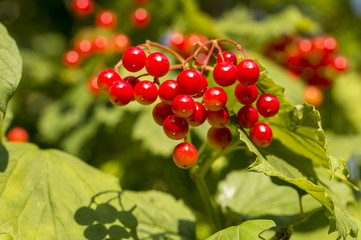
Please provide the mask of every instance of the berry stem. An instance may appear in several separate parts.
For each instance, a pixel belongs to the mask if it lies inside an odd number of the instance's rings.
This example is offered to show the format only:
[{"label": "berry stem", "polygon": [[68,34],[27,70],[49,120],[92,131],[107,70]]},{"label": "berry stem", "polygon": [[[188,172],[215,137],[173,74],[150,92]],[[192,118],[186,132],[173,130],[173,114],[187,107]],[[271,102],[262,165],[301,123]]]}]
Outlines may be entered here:
[{"label": "berry stem", "polygon": [[150,49],[150,46],[156,47],[166,51],[173,55],[180,63],[182,63],[186,60],[183,57],[176,52],[170,48],[158,43],[148,40],[146,40],[146,43],[138,45],[138,47],[141,47],[146,46],[148,50],[149,53]]},{"label": "berry stem", "polygon": [[200,74],[203,74],[204,70],[208,64],[209,60],[212,55],[215,45],[216,44],[212,44],[212,45],[202,65],[202,68]]},{"label": "berry stem", "polygon": [[122,64],[122,59],[120,59],[118,63],[114,66],[114,70],[118,73],[119,73],[119,69]]},{"label": "berry stem", "polygon": [[213,44],[214,42],[214,40],[210,40],[206,41],[199,46],[194,53],[187,58],[183,63],[182,66],[184,70],[186,69],[185,66],[191,59],[195,59],[198,54],[202,48],[203,48],[207,45],[211,43]]},{"label": "berry stem", "polygon": [[234,44],[239,51],[241,51],[244,56],[245,59],[247,59],[247,55],[246,54],[242,48],[241,45],[234,41],[229,39],[219,39],[215,41],[220,42],[228,42]]}]

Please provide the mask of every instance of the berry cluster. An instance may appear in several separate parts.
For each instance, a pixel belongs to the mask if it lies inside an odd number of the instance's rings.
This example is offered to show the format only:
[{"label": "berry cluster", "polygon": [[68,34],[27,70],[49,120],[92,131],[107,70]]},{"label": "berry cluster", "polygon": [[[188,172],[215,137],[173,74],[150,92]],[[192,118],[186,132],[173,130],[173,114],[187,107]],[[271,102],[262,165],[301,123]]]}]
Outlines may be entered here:
[{"label": "berry cluster", "polygon": [[[78,36],[72,45],[73,46],[63,54],[63,62],[65,66],[72,67],[79,66],[81,62],[95,53],[121,53],[132,44],[128,35],[124,33],[116,31],[116,28],[118,24],[118,17],[116,13],[110,10],[103,9],[97,12],[94,17],[94,27],[85,31]],[[135,29],[141,29],[149,25],[151,17],[151,15],[147,9],[141,6],[137,6],[130,14],[130,21]],[[76,16],[85,17],[94,13],[94,4],[93,0],[73,0],[71,7],[72,11]],[[143,3],[147,1],[135,0],[133,1],[137,4]]]},{"label": "berry cluster", "polygon": [[[116,70],[108,69],[103,71],[98,75],[97,82],[99,89],[108,95],[109,100],[115,105],[122,106],[126,105],[132,101],[136,101],[143,105],[149,105],[155,102],[159,96],[160,101],[153,108],[153,120],[162,127],[166,136],[174,140],[186,140],[174,147],[173,158],[176,165],[181,168],[189,168],[197,161],[197,149],[188,140],[187,135],[190,127],[200,126],[207,120],[211,126],[207,134],[208,143],[214,148],[220,150],[230,145],[232,139],[232,135],[228,125],[230,114],[226,106],[228,97],[226,92],[222,87],[232,86],[238,80],[234,93],[239,102],[245,105],[237,112],[237,119],[241,127],[250,129],[250,138],[256,146],[265,147],[272,142],[272,130],[266,123],[258,122],[258,114],[269,118],[278,112],[280,104],[278,98],[271,94],[264,94],[258,97],[258,89],[255,84],[259,77],[260,71],[256,62],[247,58],[237,63],[237,58],[234,53],[227,51],[222,51],[218,44],[218,40],[209,40],[199,46],[192,56],[185,60],[172,50],[162,45],[148,41],[144,44],[128,48],[124,51],[121,61],[115,66]],[[208,82],[203,72],[210,58],[213,54],[213,49],[217,49],[219,54],[217,58],[217,63],[213,70],[214,81],[220,86],[208,87]],[[200,71],[196,66],[189,67],[189,59],[195,59],[197,55],[207,44],[211,44],[210,50]],[[151,52],[150,46],[157,47],[170,52],[183,63],[171,67],[167,56],[160,52]],[[121,65],[130,72],[135,73],[145,68],[146,74],[123,77],[116,71]],[[165,76],[170,69],[182,68],[176,79],[169,79],[160,83],[159,79]],[[245,54],[238,43],[229,40],[222,40],[234,43]],[[153,80],[139,80],[144,77],[149,77]],[[251,105],[257,100],[256,108]],[[148,56],[143,48],[148,49]]]},{"label": "berry cluster", "polygon": [[306,38],[291,36],[282,36],[282,37],[268,44],[265,50],[265,54],[288,69],[294,74],[298,76],[306,82],[310,87],[305,88],[304,93],[304,97],[306,101],[317,106],[321,104],[323,100],[323,94],[320,88],[330,87],[332,84],[332,79],[339,73],[348,69],[348,62],[346,58],[338,53],[338,42],[334,37],[328,36],[318,36],[311,38]]}]

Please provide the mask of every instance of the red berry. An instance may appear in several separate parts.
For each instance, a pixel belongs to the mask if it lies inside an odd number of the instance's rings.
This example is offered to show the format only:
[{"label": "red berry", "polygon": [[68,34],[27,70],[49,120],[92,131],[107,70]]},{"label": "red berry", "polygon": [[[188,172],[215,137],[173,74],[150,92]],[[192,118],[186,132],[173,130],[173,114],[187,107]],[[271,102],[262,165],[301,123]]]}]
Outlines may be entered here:
[{"label": "red berry", "polygon": [[110,87],[113,83],[117,81],[122,80],[121,76],[115,71],[111,69],[108,69],[103,71],[98,75],[97,82],[99,88],[102,92],[107,93]]},{"label": "red berry", "polygon": [[76,15],[81,16],[86,16],[92,13],[93,9],[93,1],[91,0],[73,0],[72,3],[72,10]]},{"label": "red berry", "polygon": [[63,56],[63,61],[64,65],[68,66],[69,67],[74,67],[79,65],[81,61],[80,56],[78,52],[74,50],[69,50],[65,52]]},{"label": "red berry", "polygon": [[161,102],[157,104],[156,104],[153,109],[152,115],[154,120],[158,125],[163,126],[164,121],[168,116],[173,114],[173,112],[170,105],[166,104],[162,102]]},{"label": "red berry", "polygon": [[207,111],[204,106],[200,103],[199,102],[195,102],[195,106],[193,114],[189,117],[187,119],[188,124],[192,126],[199,126],[204,123],[207,117]]},{"label": "red berry", "polygon": [[217,87],[210,87],[212,88],[208,88],[203,94],[203,102],[206,108],[211,111],[216,111],[220,110],[226,105],[227,99],[227,95],[225,91],[221,88]]},{"label": "red berry", "polygon": [[123,66],[129,71],[131,72],[135,72],[139,71],[145,66],[146,62],[146,55],[144,51],[141,48],[137,47],[130,47],[125,50],[123,54],[122,61]]},{"label": "red berry", "polygon": [[228,86],[233,85],[236,81],[237,74],[237,70],[235,66],[232,63],[228,62],[221,62],[216,65],[213,72],[213,77],[216,83],[221,86]]},{"label": "red berry", "polygon": [[172,102],[171,107],[174,114],[179,117],[184,118],[190,117],[193,113],[195,108],[195,104],[193,98],[188,95],[182,94],[175,97]]},{"label": "red berry", "polygon": [[207,134],[207,139],[209,144],[214,148],[218,150],[220,150],[224,149],[229,146],[232,140],[232,136],[230,131],[228,127],[220,128],[211,127],[208,131]]},{"label": "red berry", "polygon": [[123,106],[128,104],[133,98],[133,89],[130,84],[122,80],[121,80],[114,82],[110,87],[108,93],[108,97],[112,104],[119,106]]},{"label": "red berry", "polygon": [[262,94],[257,101],[257,108],[260,114],[265,117],[269,117],[273,116],[278,112],[280,105],[279,99],[275,96],[271,94]]},{"label": "red berry", "polygon": [[204,75],[200,75],[201,77],[202,82],[200,87],[198,89],[195,94],[197,94],[193,97],[201,97],[203,93],[207,88],[208,86],[208,82],[205,76]]},{"label": "red berry", "polygon": [[131,21],[134,27],[139,28],[143,28],[147,26],[150,22],[150,20],[151,16],[148,10],[144,8],[136,8],[131,14]]},{"label": "red berry", "polygon": [[126,49],[131,45],[131,41],[128,35],[121,33],[117,33],[113,38],[113,43],[115,51],[119,52],[123,52]]},{"label": "red berry", "polygon": [[250,129],[249,135],[252,142],[258,147],[265,147],[269,146],[272,141],[273,137],[272,131],[271,129],[266,123],[258,122],[259,123],[255,123]]},{"label": "red berry", "polygon": [[238,101],[244,105],[251,104],[257,99],[258,95],[258,90],[257,86],[253,84],[253,85],[246,86],[242,85],[244,84],[238,83],[235,89],[235,95]]},{"label": "red berry", "polygon": [[209,124],[213,127],[217,128],[221,128],[225,127],[229,120],[229,112],[227,108],[228,107],[223,107],[223,108],[217,111],[207,111],[207,120]]},{"label": "red berry", "polygon": [[[223,55],[224,62],[229,62],[235,65],[237,64],[237,59],[236,55],[232,52],[228,51],[224,51],[223,53],[222,51],[222,57]],[[216,58],[217,63],[223,62],[222,59],[221,55],[218,55],[217,60]]]},{"label": "red berry", "polygon": [[81,55],[87,55],[91,53],[93,49],[92,41],[91,41],[87,39],[82,39],[78,41],[77,41],[75,45],[75,50]]},{"label": "red berry", "polygon": [[195,33],[191,33],[185,37],[185,46],[183,52],[182,50],[182,55],[186,57],[190,56],[193,51],[193,47],[194,48],[196,43],[202,43],[208,40],[207,39],[205,36]]},{"label": "red berry", "polygon": [[109,28],[114,28],[117,23],[117,17],[115,13],[113,11],[109,10],[103,10],[98,13],[96,17],[96,25],[100,27]]},{"label": "red berry", "polygon": [[20,127],[13,127],[7,134],[7,140],[11,142],[27,142],[29,140],[29,136],[27,131],[24,128]]},{"label": "red berry", "polygon": [[173,159],[175,164],[180,168],[186,169],[189,168],[194,165],[197,159],[197,150],[194,145],[191,144],[186,142],[184,142],[179,144],[174,148],[173,153]]},{"label": "red berry", "polygon": [[338,56],[336,57],[332,60],[332,64],[331,66],[335,69],[339,71],[343,71],[347,70],[348,66],[348,61],[346,57],[342,56]]},{"label": "red berry", "polygon": [[185,36],[180,32],[174,32],[170,33],[167,39],[168,44],[171,48],[176,50],[178,51],[182,51],[184,49],[185,43]]},{"label": "red berry", "polygon": [[132,87],[134,89],[135,86],[140,82],[139,78],[137,78],[133,76],[128,76],[123,79],[123,80],[129,83]]},{"label": "red berry", "polygon": [[101,92],[98,86],[97,79],[99,78],[96,76],[92,76],[92,77],[88,79],[87,84],[88,89],[90,93],[94,96],[97,96],[101,94]]},{"label": "red berry", "polygon": [[192,95],[196,93],[200,87],[202,83],[202,79],[200,74],[196,71],[191,69],[188,69],[183,71],[177,76],[177,80],[180,92],[186,94]]},{"label": "red berry", "polygon": [[105,36],[99,35],[101,36],[96,36],[93,42],[93,46],[95,51],[99,52],[103,52],[107,50],[108,46],[108,40]]},{"label": "red berry", "polygon": [[177,81],[173,80],[166,80],[160,85],[159,90],[159,96],[161,100],[162,101],[167,104],[172,104],[173,99],[178,95],[180,94]]},{"label": "red berry", "polygon": [[258,79],[260,74],[260,70],[259,67],[255,61],[248,59],[246,59],[242,61],[237,65],[238,77],[239,82],[246,86],[254,84]]},{"label": "red berry", "polygon": [[158,52],[155,52],[151,54],[146,58],[146,65],[145,65],[147,72],[151,75],[155,77],[161,77],[165,75],[169,70],[169,61],[167,57],[162,53]]},{"label": "red berry", "polygon": [[169,115],[164,121],[163,126],[163,130],[164,132],[167,136],[168,137],[175,140],[179,140],[185,137],[188,131],[189,127],[186,119],[178,117],[177,116],[173,114],[174,115]]},{"label": "red berry", "polygon": [[240,125],[245,128],[249,128],[258,121],[259,115],[257,109],[250,105],[245,105],[238,111],[237,116],[237,120]]},{"label": "red berry", "polygon": [[137,102],[143,105],[148,105],[154,103],[158,96],[158,90],[155,84],[150,81],[145,80],[147,81],[142,81],[137,84],[136,85],[134,89],[134,97]]}]

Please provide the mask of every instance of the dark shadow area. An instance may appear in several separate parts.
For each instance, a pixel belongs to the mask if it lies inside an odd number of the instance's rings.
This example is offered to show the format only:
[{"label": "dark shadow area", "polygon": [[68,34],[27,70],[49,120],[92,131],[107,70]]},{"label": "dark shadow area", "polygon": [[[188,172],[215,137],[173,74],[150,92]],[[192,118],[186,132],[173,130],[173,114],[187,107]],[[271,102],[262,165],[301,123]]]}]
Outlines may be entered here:
[{"label": "dark shadow area", "polygon": [[0,143],[0,172],[5,172],[6,169],[8,165],[9,159],[9,154],[7,150],[4,145]]},{"label": "dark shadow area", "polygon": [[[104,192],[101,192],[93,196],[88,206],[81,207],[75,212],[74,217],[75,221],[80,225],[86,227],[84,230],[84,238],[91,240],[97,240],[110,239],[114,240],[123,239],[138,239],[136,231],[137,232],[138,221],[133,212],[136,208],[135,204],[129,209],[124,208],[121,197],[122,193],[121,191],[108,191]],[[99,199],[107,199],[106,201],[102,201]]]}]

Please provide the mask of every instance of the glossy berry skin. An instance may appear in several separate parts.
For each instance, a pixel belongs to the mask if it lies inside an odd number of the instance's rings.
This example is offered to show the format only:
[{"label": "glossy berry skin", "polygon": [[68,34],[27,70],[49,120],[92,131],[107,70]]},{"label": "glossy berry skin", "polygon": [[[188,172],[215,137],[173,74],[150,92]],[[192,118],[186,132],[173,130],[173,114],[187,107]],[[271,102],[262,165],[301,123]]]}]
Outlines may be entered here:
[{"label": "glossy berry skin", "polygon": [[275,96],[271,94],[264,94],[259,97],[259,98],[256,105],[259,113],[263,116],[265,117],[269,117],[273,116],[278,112],[280,105],[279,99]]},{"label": "glossy berry skin", "polygon": [[249,135],[252,142],[258,147],[265,147],[269,146],[272,141],[273,137],[272,131],[271,129],[266,123],[258,122],[259,123],[255,123],[250,129]]},{"label": "glossy berry skin", "polygon": [[235,96],[238,101],[244,105],[251,104],[257,99],[258,95],[258,90],[257,86],[253,84],[253,85],[246,86],[240,83],[236,85],[235,92]]},{"label": "glossy berry skin", "polygon": [[157,77],[161,77],[168,73],[169,69],[169,61],[167,57],[162,53],[158,52],[155,52],[151,54],[146,58],[146,64],[145,66],[148,73],[152,76]]},{"label": "glossy berry skin", "polygon": [[98,27],[109,28],[113,28],[116,26],[117,22],[117,18],[116,14],[112,11],[108,10],[103,10],[98,13],[96,17],[96,24]]},{"label": "glossy berry skin", "polygon": [[249,128],[258,121],[259,117],[259,113],[258,113],[257,109],[250,105],[245,105],[238,111],[237,116],[237,120],[240,125],[244,128]]},{"label": "glossy berry skin", "polygon": [[94,96],[98,96],[102,93],[101,92],[98,86],[97,79],[99,77],[95,76],[92,76],[92,77],[88,79],[87,84],[88,89],[90,93]]},{"label": "glossy berry skin", "polygon": [[146,55],[144,51],[141,48],[137,47],[130,47],[125,50],[122,57],[122,63],[125,68],[129,71],[131,72],[135,72],[139,71],[145,66],[146,62]]},{"label": "glossy berry skin", "polygon": [[260,74],[260,70],[258,65],[255,61],[248,59],[244,59],[246,60],[242,60],[237,66],[238,76],[237,80],[238,79],[240,83],[246,86],[251,85],[257,82],[258,79]]},{"label": "glossy berry skin", "polygon": [[227,101],[227,95],[225,91],[221,88],[217,87],[210,87],[212,88],[208,88],[203,94],[203,103],[206,108],[211,111],[216,111],[220,110],[226,105]]},{"label": "glossy berry skin", "polygon": [[201,77],[202,82],[200,87],[198,89],[195,94],[197,94],[193,97],[197,97],[197,98],[202,96],[202,93],[206,90],[208,86],[208,82],[205,76],[204,75],[200,75]]},{"label": "glossy berry skin", "polygon": [[[237,59],[236,55],[232,52],[228,51],[223,51],[225,52],[222,52],[222,57],[223,55],[224,62],[229,62],[233,64],[233,65],[237,65]],[[216,58],[217,63],[219,63],[223,62],[220,54],[219,56],[218,54],[217,60]]]},{"label": "glossy berry skin", "polygon": [[133,89],[130,84],[122,80],[121,80],[114,82],[110,87],[108,93],[108,97],[112,104],[116,105],[117,106],[123,106],[128,104],[133,98]]},{"label": "glossy berry skin", "polygon": [[163,126],[164,120],[169,116],[173,114],[173,112],[170,105],[163,103],[165,102],[161,102],[157,104],[156,104],[153,109],[152,114],[154,120],[158,125]]},{"label": "glossy berry skin", "polygon": [[79,65],[81,61],[80,55],[77,51],[73,50],[67,50],[63,55],[63,64],[66,66],[71,67],[75,67]]},{"label": "glossy berry skin", "polygon": [[209,124],[213,127],[217,128],[221,128],[225,127],[229,120],[229,112],[226,106],[220,110],[216,111],[207,111],[207,120]]},{"label": "glossy berry skin", "polygon": [[24,128],[20,127],[13,127],[7,134],[7,140],[11,142],[27,142],[29,140],[29,136],[27,131]]},{"label": "glossy berry skin", "polygon": [[232,136],[229,128],[228,127],[220,128],[211,127],[208,131],[207,134],[207,138],[209,145],[218,150],[222,150],[229,146],[232,140]]},{"label": "glossy berry skin", "polygon": [[182,94],[175,97],[172,102],[171,107],[174,114],[179,117],[184,118],[190,117],[193,113],[195,109],[195,103],[192,97],[191,97],[188,95]]},{"label": "glossy berry skin", "polygon": [[177,116],[173,114],[174,115],[170,115],[164,120],[163,125],[163,130],[167,137],[171,138],[169,139],[178,140],[183,139],[186,135],[188,131],[189,127],[186,119],[178,117]]},{"label": "glossy berry skin", "polygon": [[185,142],[179,144],[174,148],[173,153],[173,160],[176,165],[180,168],[187,169],[194,165],[197,159],[197,154],[198,156],[197,150],[195,146],[189,143]]},{"label": "glossy berry skin", "polygon": [[140,79],[133,76],[128,76],[123,79],[123,80],[129,83],[129,84],[132,86],[133,90],[136,85],[137,84],[140,82]]},{"label": "glossy berry skin", "polygon": [[161,100],[163,102],[170,105],[175,97],[180,94],[177,81],[173,80],[165,80],[159,87],[159,97]]},{"label": "glossy berry skin", "polygon": [[143,8],[136,8],[131,14],[131,22],[135,28],[141,29],[147,27],[149,24],[151,19],[151,15],[147,9]]},{"label": "glossy berry skin", "polygon": [[235,66],[232,63],[228,62],[221,62],[216,65],[213,72],[213,77],[216,83],[219,85],[224,87],[233,85],[236,81],[237,74],[237,70]]},{"label": "glossy berry skin", "polygon": [[207,111],[204,106],[200,103],[199,102],[195,102],[195,108],[193,114],[189,117],[187,119],[188,124],[191,126],[199,126],[203,124],[207,118]]},{"label": "glossy berry skin", "polygon": [[140,81],[134,88],[134,97],[137,102],[143,105],[148,105],[154,103],[158,96],[158,89],[155,84],[150,81],[146,81],[148,80],[144,81]]},{"label": "glossy berry skin", "polygon": [[76,15],[81,17],[86,16],[92,13],[93,9],[93,5],[94,5],[92,0],[73,0],[71,6],[72,10]]},{"label": "glossy berry skin", "polygon": [[111,69],[106,69],[108,70],[104,70],[98,75],[97,82],[99,88],[103,93],[107,93],[110,87],[113,83],[117,81],[122,80],[121,76],[115,71]]},{"label": "glossy berry skin", "polygon": [[177,76],[177,78],[178,86],[181,93],[191,95],[195,94],[200,87],[202,83],[202,79],[200,74],[196,71],[191,69],[187,69],[183,71]]}]

